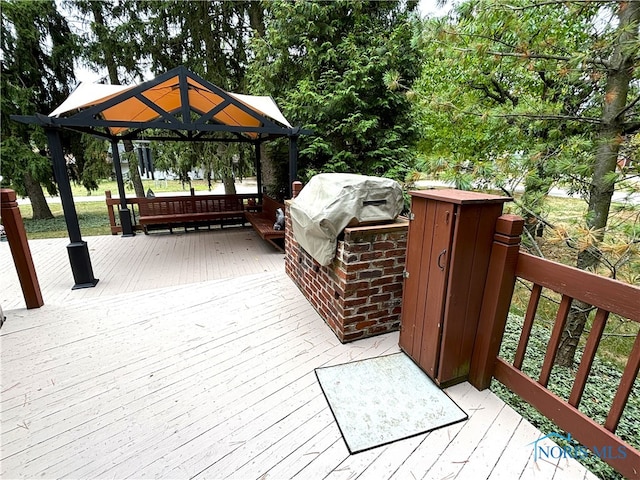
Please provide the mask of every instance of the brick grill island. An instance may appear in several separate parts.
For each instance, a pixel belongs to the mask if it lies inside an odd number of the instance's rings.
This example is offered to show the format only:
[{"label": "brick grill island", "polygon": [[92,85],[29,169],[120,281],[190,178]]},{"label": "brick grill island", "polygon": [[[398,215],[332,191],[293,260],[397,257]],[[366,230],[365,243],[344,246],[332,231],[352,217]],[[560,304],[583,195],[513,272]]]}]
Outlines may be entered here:
[{"label": "brick grill island", "polygon": [[344,239],[338,241],[336,256],[330,265],[321,267],[293,238],[288,201],[286,207],[285,270],[311,304],[343,343],[400,329],[402,293],[409,220],[400,217],[394,223],[348,228],[344,232]]}]

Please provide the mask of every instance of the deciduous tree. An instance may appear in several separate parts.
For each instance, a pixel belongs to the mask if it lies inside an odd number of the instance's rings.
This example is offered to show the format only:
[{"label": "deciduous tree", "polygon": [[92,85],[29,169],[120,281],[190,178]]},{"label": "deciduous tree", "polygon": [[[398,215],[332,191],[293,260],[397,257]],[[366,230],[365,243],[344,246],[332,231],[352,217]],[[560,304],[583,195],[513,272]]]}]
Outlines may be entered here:
[{"label": "deciduous tree", "polygon": [[[542,200],[553,183],[560,182],[571,190],[583,193],[588,199],[588,211],[584,221],[590,240],[578,253],[576,265],[584,269],[594,268],[602,257],[598,246],[605,236],[612,194],[625,180],[615,171],[620,147],[639,128],[637,63],[639,58],[638,29],[640,2],[614,1],[589,2],[575,1],[473,1],[463,2],[452,18],[428,22],[423,39],[427,61],[419,91],[424,114],[429,124],[421,145],[426,167],[433,171],[441,170],[464,186],[484,181],[485,185],[500,186],[520,182],[526,185],[524,214],[529,220],[529,232],[534,234],[537,220],[543,212]],[[569,320],[557,359],[561,365],[571,365],[586,318],[584,305],[578,305]]]}]

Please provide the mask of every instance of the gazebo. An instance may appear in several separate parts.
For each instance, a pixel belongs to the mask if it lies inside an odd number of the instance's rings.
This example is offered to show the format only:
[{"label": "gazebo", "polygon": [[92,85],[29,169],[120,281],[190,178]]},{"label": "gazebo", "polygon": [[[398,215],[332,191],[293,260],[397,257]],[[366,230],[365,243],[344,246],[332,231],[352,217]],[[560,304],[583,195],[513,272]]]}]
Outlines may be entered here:
[{"label": "gazebo", "polygon": [[89,134],[110,141],[120,200],[119,214],[123,236],[134,236],[130,212],[127,206],[118,148],[118,142],[141,140],[217,142],[248,142],[254,145],[258,193],[262,194],[260,146],[263,142],[282,137],[289,138],[289,189],[297,174],[297,140],[299,135],[312,133],[290,125],[271,97],[243,95],[228,92],[212,84],[184,67],[179,66],[153,79],[137,85],[124,86],[120,85],[80,84],[62,104],[48,115],[12,116],[15,121],[42,126],[46,133],[56,179],[59,189],[70,241],[67,248],[75,283],[73,289],[93,287],[98,281],[93,274],[87,243],[82,240],[61,142],[60,130],[67,129]]}]

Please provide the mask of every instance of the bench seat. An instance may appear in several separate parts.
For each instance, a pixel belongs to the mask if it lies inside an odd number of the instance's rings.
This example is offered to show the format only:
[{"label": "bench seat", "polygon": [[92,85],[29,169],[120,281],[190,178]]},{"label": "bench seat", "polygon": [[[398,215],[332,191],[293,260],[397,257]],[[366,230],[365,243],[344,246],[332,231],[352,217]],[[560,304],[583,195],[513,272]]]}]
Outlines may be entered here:
[{"label": "bench seat", "polygon": [[270,243],[280,251],[284,251],[284,246],[285,230],[276,230],[273,228],[276,220],[276,209],[281,208],[284,212],[284,205],[279,203],[264,194],[261,206],[261,211],[257,212],[245,212],[245,216],[247,220],[258,234],[262,238]]},{"label": "bench seat", "polygon": [[186,196],[182,197],[158,197],[150,199],[140,199],[139,204],[140,215],[138,220],[146,235],[152,227],[161,228],[167,228],[171,231],[174,226],[181,226],[186,227],[192,225],[209,225],[215,222],[220,222],[221,229],[225,220],[233,220],[244,225],[246,221],[244,207],[242,198],[230,195],[209,197]]}]

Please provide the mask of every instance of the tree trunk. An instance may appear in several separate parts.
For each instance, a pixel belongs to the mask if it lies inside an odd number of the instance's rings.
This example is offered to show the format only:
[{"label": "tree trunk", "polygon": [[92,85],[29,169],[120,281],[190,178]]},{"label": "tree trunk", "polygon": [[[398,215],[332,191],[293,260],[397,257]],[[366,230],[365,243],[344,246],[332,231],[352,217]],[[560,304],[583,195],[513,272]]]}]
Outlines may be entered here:
[{"label": "tree trunk", "polygon": [[543,215],[543,208],[553,180],[546,174],[543,161],[538,161],[535,166],[535,170],[529,173],[525,179],[525,188],[522,200],[522,204],[527,210],[522,214],[525,221],[525,228],[532,238],[536,236],[542,236],[542,226],[540,219]]},{"label": "tree trunk", "polygon": [[133,186],[136,197],[140,198],[144,198],[146,195],[138,167],[139,167],[139,162],[132,143],[131,140],[123,140],[123,143],[129,168],[129,178]]},{"label": "tree trunk", "polygon": [[130,179],[134,187],[136,197],[140,198],[144,198],[146,195],[139,171],[138,166],[138,160],[132,155],[128,156],[129,173]]},{"label": "tree trunk", "polygon": [[248,9],[250,24],[251,27],[254,31],[257,37],[264,38],[266,29],[264,22],[264,11],[261,2],[253,1],[249,3]]},{"label": "tree trunk", "polygon": [[223,176],[223,181],[225,192],[225,194],[230,195],[235,195],[236,191],[234,179],[233,175],[230,173],[224,173]]},{"label": "tree trunk", "polygon": [[90,6],[93,14],[94,20],[98,27],[96,31],[104,50],[104,59],[111,84],[117,85],[121,84],[118,77],[117,64],[113,55],[113,47],[110,41],[104,38],[101,32],[108,32],[109,30],[105,22],[102,10],[106,3],[91,1]]},{"label": "tree trunk", "polygon": [[[610,58],[599,134],[599,142],[595,157],[595,162],[590,191],[588,210],[586,217],[588,226],[597,242],[602,241],[607,223],[615,184],[610,177],[615,170],[624,127],[624,113],[630,83],[632,79],[634,58],[636,54],[638,31],[638,25],[640,21],[640,2],[620,2],[618,14],[619,21],[618,32],[614,50]],[[591,307],[581,302],[574,302],[560,344],[556,360],[557,365],[573,367],[576,349],[588,316],[584,309]],[[600,262],[600,252],[595,248],[590,248],[580,252],[577,259],[577,267],[584,270],[593,268]]]},{"label": "tree trunk", "polygon": [[26,192],[31,202],[32,210],[32,219],[53,219],[54,217],[49,207],[44,194],[41,184],[33,178],[29,172],[25,172],[23,176],[24,184]]}]

